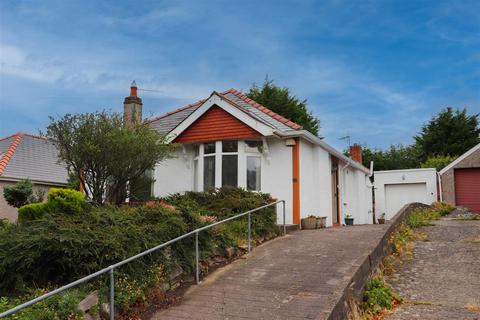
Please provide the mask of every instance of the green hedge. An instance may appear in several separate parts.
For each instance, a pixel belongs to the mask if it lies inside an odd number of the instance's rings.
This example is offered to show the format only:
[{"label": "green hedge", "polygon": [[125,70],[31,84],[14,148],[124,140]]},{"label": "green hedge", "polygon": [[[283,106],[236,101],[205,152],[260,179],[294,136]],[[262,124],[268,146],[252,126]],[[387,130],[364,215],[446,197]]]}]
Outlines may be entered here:
[{"label": "green hedge", "polygon": [[23,224],[29,221],[33,221],[39,219],[48,213],[48,207],[46,203],[31,203],[33,204],[28,204],[23,206],[18,209],[18,222]]},{"label": "green hedge", "polygon": [[51,188],[48,194],[47,198],[47,202],[51,211],[60,213],[69,214],[73,214],[80,213],[85,205],[85,197],[83,193],[72,189],[58,188]]},{"label": "green hedge", "polygon": [[[57,287],[82,277],[202,226],[212,222],[212,218],[219,220],[272,202],[271,196],[233,188],[223,188],[218,190],[198,193],[190,192],[184,195],[177,194],[140,207],[120,207],[110,206],[96,207],[84,205],[76,194],[64,189],[50,193],[47,204],[22,207],[22,217],[25,221],[19,224],[3,224],[0,229],[0,294],[9,296],[9,304],[17,297],[32,291],[32,289]],[[134,304],[145,300],[146,292],[168,278],[174,268],[193,274],[195,260],[194,236],[180,241],[155,253],[123,266],[116,271],[118,304],[124,310]],[[206,259],[222,253],[225,248],[245,244],[247,233],[246,217],[200,233],[201,258]],[[254,239],[264,240],[277,234],[275,209],[272,207],[252,214],[252,234]],[[96,286],[102,290],[106,290],[107,277],[100,277]]]}]

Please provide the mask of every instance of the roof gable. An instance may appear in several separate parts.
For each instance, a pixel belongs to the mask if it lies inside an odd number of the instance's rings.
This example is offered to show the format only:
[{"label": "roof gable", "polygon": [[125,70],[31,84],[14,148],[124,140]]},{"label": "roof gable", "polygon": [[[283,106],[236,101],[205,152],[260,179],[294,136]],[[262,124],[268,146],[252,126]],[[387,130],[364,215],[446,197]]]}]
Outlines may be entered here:
[{"label": "roof gable", "polygon": [[[272,129],[281,131],[292,130],[299,130],[303,127],[283,117],[258,103],[235,89],[232,88],[221,93],[213,92],[211,96],[215,94],[243,112],[248,116],[264,124]],[[208,100],[208,98],[201,100],[160,116],[154,117],[145,122],[162,134],[167,134],[171,132],[176,128],[199,108],[203,104]]]},{"label": "roof gable", "polygon": [[454,167],[458,164],[464,160],[469,156],[478,150],[480,150],[480,143],[478,144],[463,154],[440,171],[439,173],[442,175],[449,170]]},{"label": "roof gable", "polygon": [[261,134],[245,124],[218,106],[215,105],[210,108],[178,136],[172,141],[182,143],[222,140],[256,138],[260,138]]}]

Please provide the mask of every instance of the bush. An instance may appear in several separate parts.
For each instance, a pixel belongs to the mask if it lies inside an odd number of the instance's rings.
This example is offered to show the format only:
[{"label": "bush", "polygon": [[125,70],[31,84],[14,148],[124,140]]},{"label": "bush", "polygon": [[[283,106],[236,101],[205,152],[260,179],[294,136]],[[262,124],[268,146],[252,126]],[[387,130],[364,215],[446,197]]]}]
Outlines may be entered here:
[{"label": "bush", "polygon": [[[246,211],[251,210],[272,202],[273,200],[269,194],[251,192],[240,188],[228,187],[224,187],[219,189],[213,189],[203,192],[187,192],[184,194],[175,194],[162,200],[173,205],[178,208],[183,212],[195,213],[201,216],[216,216],[218,221]],[[269,237],[278,234],[278,229],[276,223],[277,217],[275,207],[272,206],[252,214],[252,238]],[[231,236],[235,238],[245,238],[247,228],[246,217],[228,223],[222,226],[223,230]]]},{"label": "bush", "polygon": [[48,194],[47,201],[49,208],[52,212],[70,214],[75,214],[80,212],[85,204],[85,197],[83,193],[72,189],[56,188],[51,188]]},{"label": "bush", "polygon": [[48,212],[47,205],[46,203],[31,203],[33,204],[28,204],[23,206],[18,209],[18,219],[19,223],[27,223],[25,222],[36,220],[42,217]]},{"label": "bush", "polygon": [[454,206],[446,202],[434,202],[432,205],[433,208],[432,209],[436,211],[442,216],[448,215],[448,214],[452,212],[455,208]]},{"label": "bush", "polygon": [[[53,285],[61,285],[101,269],[180,235],[188,231],[187,226],[177,212],[162,208],[142,208],[138,209],[107,207],[92,210],[81,215],[47,215],[38,219],[34,223],[20,224],[8,230],[0,241],[0,291],[5,293],[15,289],[20,291],[26,286],[36,285],[40,286]],[[127,264],[121,271],[134,276],[143,274],[146,265],[164,261],[180,264],[187,271],[193,263],[192,251],[194,245],[191,238],[172,245],[172,256],[167,259],[163,256],[164,251],[144,257],[139,263]]]},{"label": "bush", "polygon": [[33,194],[32,190],[33,186],[29,179],[25,179],[27,180],[22,180],[18,182],[14,185],[9,187],[4,187],[4,197],[9,205],[18,208],[28,203]]},{"label": "bush", "polygon": [[[110,206],[98,207],[80,206],[80,214],[68,214],[78,209],[81,202],[76,193],[66,189],[54,190],[50,193],[46,204],[24,206],[21,221],[35,218],[35,223],[6,224],[0,228],[0,294],[25,294],[33,286],[42,288],[62,285],[87,275],[202,226],[216,219],[223,219],[235,214],[258,207],[272,201],[270,196],[232,188],[225,188],[213,191],[198,193],[177,194],[158,202],[135,208]],[[121,309],[126,310],[133,305],[141,304],[146,300],[148,290],[168,281],[173,269],[180,269],[187,273],[193,274],[195,263],[194,237],[184,239],[156,252],[116,269],[116,302]],[[219,249],[236,246],[246,239],[247,227],[245,217],[202,232],[199,236],[201,260],[223,253]],[[277,233],[275,208],[271,207],[252,214],[252,235],[254,239],[262,239]],[[99,290],[101,300],[107,296],[107,277],[99,277],[91,283]],[[48,315],[51,309],[42,303],[37,307]],[[75,311],[72,304],[64,310]],[[53,316],[47,319],[68,318]],[[61,308],[59,303],[52,308]],[[58,208],[68,208],[67,212]]]},{"label": "bush", "polygon": [[382,278],[378,277],[372,279],[367,282],[363,297],[362,309],[369,313],[375,314],[385,309],[389,310],[393,308],[394,302],[400,300],[398,296],[395,295],[390,287],[386,284]]}]

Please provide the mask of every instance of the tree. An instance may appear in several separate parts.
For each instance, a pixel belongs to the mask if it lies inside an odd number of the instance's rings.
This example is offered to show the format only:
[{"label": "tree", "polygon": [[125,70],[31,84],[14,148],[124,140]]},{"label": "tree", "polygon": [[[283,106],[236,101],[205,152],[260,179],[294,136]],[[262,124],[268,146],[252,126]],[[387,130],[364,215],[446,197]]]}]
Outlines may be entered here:
[{"label": "tree", "polygon": [[421,166],[423,168],[436,168],[437,172],[441,170],[456,159],[456,157],[448,156],[449,155],[445,156],[434,156],[427,159]]},{"label": "tree", "polygon": [[292,121],[304,127],[304,129],[309,131],[315,135],[318,135],[321,121],[310,112],[307,107],[307,100],[300,101],[297,97],[291,94],[288,88],[282,88],[273,84],[273,81],[266,79],[262,86],[260,88],[254,83],[247,94],[247,96],[275,112]]},{"label": "tree", "polygon": [[469,116],[465,108],[462,110],[458,109],[454,110],[448,107],[432,118],[427,124],[422,127],[422,132],[418,135],[414,137],[417,146],[422,152],[421,156],[423,161],[432,156],[449,156],[456,157],[461,155],[480,142],[479,114]]},{"label": "tree", "polygon": [[18,208],[24,205],[29,203],[32,199],[33,193],[33,186],[30,180],[26,179],[27,180],[22,180],[18,182],[14,185],[9,187],[4,187],[4,197],[8,204],[11,206]]},{"label": "tree", "polygon": [[165,138],[149,127],[141,124],[133,127],[124,126],[122,114],[116,113],[109,113],[103,111],[101,112],[72,115],[68,114],[59,119],[50,118],[50,123],[47,128],[46,136],[54,141],[58,147],[60,159],[66,166],[78,179],[81,185],[94,202],[100,204],[105,202],[122,203],[129,194],[127,188],[129,181],[133,181],[144,175],[146,171],[153,169],[156,164],[171,155],[172,146],[166,144]]},{"label": "tree", "polygon": [[420,153],[417,147],[415,146],[391,145],[389,149],[385,150],[377,149],[371,149],[367,147],[363,147],[363,162],[364,166],[369,167],[370,165],[370,161],[374,161],[374,167],[375,171],[386,170],[407,169],[419,167],[421,163],[420,158]]}]

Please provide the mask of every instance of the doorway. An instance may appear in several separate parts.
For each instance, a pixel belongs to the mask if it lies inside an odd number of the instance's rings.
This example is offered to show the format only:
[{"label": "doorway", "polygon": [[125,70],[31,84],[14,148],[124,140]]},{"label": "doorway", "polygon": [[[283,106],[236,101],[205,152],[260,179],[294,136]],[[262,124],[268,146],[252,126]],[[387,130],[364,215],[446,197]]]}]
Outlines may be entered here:
[{"label": "doorway", "polygon": [[331,160],[332,168],[331,172],[332,190],[332,209],[333,207],[332,214],[332,218],[333,226],[341,226],[340,209],[340,204],[339,181],[339,167],[338,163],[339,163],[338,159],[332,156]]}]

